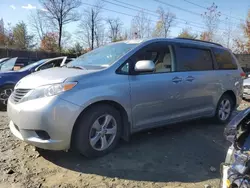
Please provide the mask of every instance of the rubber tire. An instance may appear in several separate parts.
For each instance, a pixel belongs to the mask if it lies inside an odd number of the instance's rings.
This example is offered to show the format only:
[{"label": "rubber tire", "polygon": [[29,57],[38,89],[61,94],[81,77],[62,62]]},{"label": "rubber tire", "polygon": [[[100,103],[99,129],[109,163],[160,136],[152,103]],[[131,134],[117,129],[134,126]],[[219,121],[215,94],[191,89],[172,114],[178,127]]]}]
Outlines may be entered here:
[{"label": "rubber tire", "polygon": [[[229,122],[231,116],[234,109],[234,104],[232,99],[229,95],[225,94],[223,95],[222,95],[217,105],[215,116],[214,118],[216,122],[221,124],[225,124]],[[223,99],[228,99],[230,103],[231,107],[231,110],[229,116],[226,120],[221,120],[219,117],[219,107],[222,100],[225,100]]]},{"label": "rubber tire", "polygon": [[[81,154],[89,158],[91,158],[103,156],[112,151],[117,145],[120,139],[121,135],[122,127],[122,123],[120,114],[116,109],[109,105],[103,104],[97,104],[99,105],[95,105],[82,114],[81,115],[78,119],[75,125],[76,126],[73,133],[73,149],[77,151]],[[89,139],[89,135],[90,129],[95,120],[99,117],[106,113],[107,113],[111,115],[115,118],[117,125],[117,133],[115,138],[113,142],[106,150],[102,151],[100,151],[94,150],[90,144]]]},{"label": "rubber tire", "polygon": [[[4,86],[0,88],[0,94],[2,90],[10,88],[14,90],[14,86],[10,85],[6,85],[8,86]],[[0,110],[2,110],[6,111],[7,107],[7,105],[4,105],[4,104],[0,102]]]}]

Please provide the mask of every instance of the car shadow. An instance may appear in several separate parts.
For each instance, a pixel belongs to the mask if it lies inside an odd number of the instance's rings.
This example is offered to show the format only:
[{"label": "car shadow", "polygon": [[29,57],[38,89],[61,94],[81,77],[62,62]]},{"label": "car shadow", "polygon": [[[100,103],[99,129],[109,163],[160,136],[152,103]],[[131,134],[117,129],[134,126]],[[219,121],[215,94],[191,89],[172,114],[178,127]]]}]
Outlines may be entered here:
[{"label": "car shadow", "polygon": [[[64,168],[72,170],[80,173],[95,174],[110,177],[114,177],[131,180],[162,182],[172,182],[176,181],[183,182],[198,182],[220,177],[219,170],[220,163],[225,159],[225,155],[229,144],[224,138],[223,134],[224,126],[218,125],[207,119],[203,119],[169,126],[139,133],[132,135],[130,142],[121,142],[118,148],[111,153],[103,157],[92,159],[88,159],[80,155],[73,152],[54,151],[38,150],[42,157],[55,164]],[[215,167],[215,171],[209,169]]]}]

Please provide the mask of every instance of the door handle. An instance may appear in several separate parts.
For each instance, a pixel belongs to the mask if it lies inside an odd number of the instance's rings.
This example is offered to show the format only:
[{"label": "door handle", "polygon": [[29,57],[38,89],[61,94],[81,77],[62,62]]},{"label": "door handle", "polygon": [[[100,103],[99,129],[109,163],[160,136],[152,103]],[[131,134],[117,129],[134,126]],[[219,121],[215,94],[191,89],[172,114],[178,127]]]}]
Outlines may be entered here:
[{"label": "door handle", "polygon": [[178,77],[174,77],[172,80],[172,82],[177,83],[181,82],[182,80],[182,78]]},{"label": "door handle", "polygon": [[191,76],[188,76],[186,79],[186,81],[192,82],[195,78]]}]

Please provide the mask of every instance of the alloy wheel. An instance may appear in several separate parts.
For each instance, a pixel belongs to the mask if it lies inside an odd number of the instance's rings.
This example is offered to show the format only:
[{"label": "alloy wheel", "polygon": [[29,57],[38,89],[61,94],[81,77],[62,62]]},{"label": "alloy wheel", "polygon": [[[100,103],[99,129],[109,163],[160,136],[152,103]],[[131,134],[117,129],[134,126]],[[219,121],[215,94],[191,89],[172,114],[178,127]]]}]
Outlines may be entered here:
[{"label": "alloy wheel", "polygon": [[223,121],[227,120],[230,115],[231,111],[231,104],[229,100],[227,99],[223,99],[220,104],[219,109],[219,113],[218,111],[219,115],[218,113],[220,119]]},{"label": "alloy wheel", "polygon": [[115,119],[112,115],[106,114],[105,114],[96,119],[92,125],[90,130],[89,137],[89,141],[92,148],[98,151],[103,151],[107,149],[113,142],[116,136],[117,132],[117,123]]},{"label": "alloy wheel", "polygon": [[11,88],[7,88],[0,91],[0,101],[2,104],[7,105],[8,99],[13,91],[13,89]]}]

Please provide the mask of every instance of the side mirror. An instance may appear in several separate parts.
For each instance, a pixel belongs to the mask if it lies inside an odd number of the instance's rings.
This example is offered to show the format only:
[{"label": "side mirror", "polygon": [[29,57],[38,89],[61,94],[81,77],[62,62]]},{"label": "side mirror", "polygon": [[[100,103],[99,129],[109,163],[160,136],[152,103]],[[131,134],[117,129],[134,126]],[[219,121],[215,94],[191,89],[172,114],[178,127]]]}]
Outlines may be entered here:
[{"label": "side mirror", "polygon": [[149,60],[142,60],[137,62],[136,62],[134,70],[137,72],[153,72],[155,69],[155,65],[153,61]]}]

